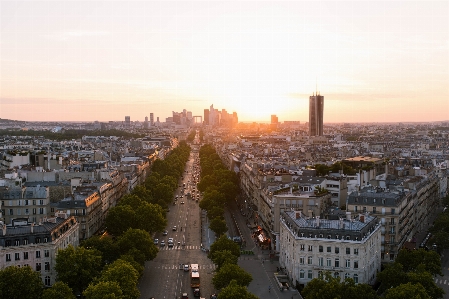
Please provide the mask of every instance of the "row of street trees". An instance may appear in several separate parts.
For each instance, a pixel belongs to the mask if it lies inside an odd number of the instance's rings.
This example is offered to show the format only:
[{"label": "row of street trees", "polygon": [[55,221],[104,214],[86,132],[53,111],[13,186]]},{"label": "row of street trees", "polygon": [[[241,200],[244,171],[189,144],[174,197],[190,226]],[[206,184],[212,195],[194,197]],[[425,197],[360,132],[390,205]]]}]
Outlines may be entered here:
[{"label": "row of street trees", "polygon": [[257,297],[248,291],[247,287],[252,280],[252,276],[247,272],[237,265],[240,254],[240,247],[233,241],[229,239],[224,235],[223,235],[214,242],[211,246],[208,256],[217,266],[217,271],[213,278],[214,287],[220,291],[219,298],[222,299],[231,299],[235,298],[248,299],[257,299]]},{"label": "row of street trees", "polygon": [[[438,215],[434,223],[434,224],[430,230],[433,235],[429,241],[429,245],[435,244],[437,252],[441,254],[444,249],[449,249],[449,209],[446,209],[445,211]],[[449,205],[449,195],[443,199],[443,206],[448,207]]]},{"label": "row of street trees", "polygon": [[301,293],[305,299],[313,298],[316,299],[355,298],[366,299],[378,299],[382,298],[391,299],[396,299],[411,298],[418,299],[443,298],[444,291],[435,284],[434,279],[435,275],[442,275],[441,264],[439,255],[433,251],[427,251],[423,249],[415,250],[409,250],[403,249],[399,253],[394,263],[387,266],[386,269],[378,273],[377,277],[380,284],[379,288],[377,292],[370,286],[366,284],[355,284],[351,278],[347,278],[342,282],[327,272],[322,277],[314,279],[308,283]]},{"label": "row of street trees", "polygon": [[179,146],[168,155],[165,160],[158,160],[153,164],[152,172],[143,185],[135,188],[132,193],[122,197],[116,207],[111,208],[105,220],[108,234],[103,236],[94,236],[87,240],[83,241],[79,247],[75,248],[71,246],[57,252],[55,269],[57,273],[57,281],[52,287],[45,290],[39,272],[34,271],[29,267],[10,267],[0,270],[0,298],[58,299],[63,298],[71,299],[75,298],[74,294],[80,294],[89,299],[111,298],[120,299],[132,299],[140,296],[137,286],[138,279],[143,273],[145,261],[155,259],[159,249],[154,245],[151,234],[164,229],[167,223],[165,209],[171,201],[179,179],[183,175],[184,167],[190,153],[190,148],[185,142],[181,142]]},{"label": "row of street trees", "polygon": [[238,177],[234,172],[227,170],[215,150],[209,143],[200,148],[199,152],[201,172],[201,179],[197,186],[199,191],[203,192],[203,197],[199,204],[200,208],[206,210],[210,223],[209,228],[219,236],[225,233],[228,229],[223,215],[225,207],[229,202],[235,199],[239,191]]},{"label": "row of street trees", "polygon": [[199,191],[203,192],[203,197],[199,204],[201,209],[207,210],[208,219],[211,219],[209,226],[219,237],[211,246],[208,256],[217,266],[217,270],[213,278],[214,287],[220,291],[219,298],[224,299],[238,298],[245,299],[257,299],[256,296],[247,291],[247,287],[252,280],[252,276],[237,265],[240,254],[240,248],[238,244],[228,238],[225,234],[227,228],[224,216],[224,209],[229,202],[235,199],[239,191],[238,178],[234,172],[227,170],[215,150],[211,145],[207,144],[202,146],[199,153],[201,172],[202,177],[197,186]]}]

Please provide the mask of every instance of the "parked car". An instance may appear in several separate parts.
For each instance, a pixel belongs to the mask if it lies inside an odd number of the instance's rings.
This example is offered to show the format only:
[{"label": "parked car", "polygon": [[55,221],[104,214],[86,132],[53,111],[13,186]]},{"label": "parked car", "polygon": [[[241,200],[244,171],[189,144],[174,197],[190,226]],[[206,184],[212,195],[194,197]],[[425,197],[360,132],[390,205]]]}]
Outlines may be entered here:
[{"label": "parked car", "polygon": [[161,240],[160,245],[161,247],[165,246],[165,241],[163,240]]},{"label": "parked car", "polygon": [[177,231],[177,226],[173,226],[172,230],[175,231]]},{"label": "parked car", "polygon": [[188,297],[187,293],[183,293],[181,299],[188,299]]},{"label": "parked car", "polygon": [[154,244],[157,245],[158,245],[159,241],[156,237],[154,240]]}]

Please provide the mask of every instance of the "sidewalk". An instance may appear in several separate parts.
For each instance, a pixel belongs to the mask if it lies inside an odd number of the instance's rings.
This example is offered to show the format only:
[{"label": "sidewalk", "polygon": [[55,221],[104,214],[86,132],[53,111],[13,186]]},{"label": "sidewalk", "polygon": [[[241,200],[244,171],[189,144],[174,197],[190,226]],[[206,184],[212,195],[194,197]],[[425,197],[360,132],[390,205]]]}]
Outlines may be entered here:
[{"label": "sidewalk", "polygon": [[211,245],[215,242],[216,238],[215,237],[215,233],[211,230],[209,228],[209,220],[206,215],[206,211],[201,210],[200,214],[201,224],[201,244],[204,249],[209,250]]}]

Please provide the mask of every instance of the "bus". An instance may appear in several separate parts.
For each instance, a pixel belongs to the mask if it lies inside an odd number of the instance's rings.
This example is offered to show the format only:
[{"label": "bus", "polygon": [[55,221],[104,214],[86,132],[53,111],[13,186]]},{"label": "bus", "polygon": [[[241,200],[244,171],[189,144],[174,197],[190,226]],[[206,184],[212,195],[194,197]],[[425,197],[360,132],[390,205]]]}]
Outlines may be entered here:
[{"label": "bus", "polygon": [[191,279],[191,288],[199,288],[200,286],[200,280],[199,269],[198,264],[191,264],[191,271],[190,275]]}]

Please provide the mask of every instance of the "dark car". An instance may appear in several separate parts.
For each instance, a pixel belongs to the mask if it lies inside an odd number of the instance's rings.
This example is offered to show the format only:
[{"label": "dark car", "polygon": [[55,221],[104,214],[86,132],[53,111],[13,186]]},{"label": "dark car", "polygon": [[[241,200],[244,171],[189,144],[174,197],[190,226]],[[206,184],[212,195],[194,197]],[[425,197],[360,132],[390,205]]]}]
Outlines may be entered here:
[{"label": "dark car", "polygon": [[193,292],[193,293],[195,297],[199,297],[200,295],[200,289],[199,288],[195,288]]}]

